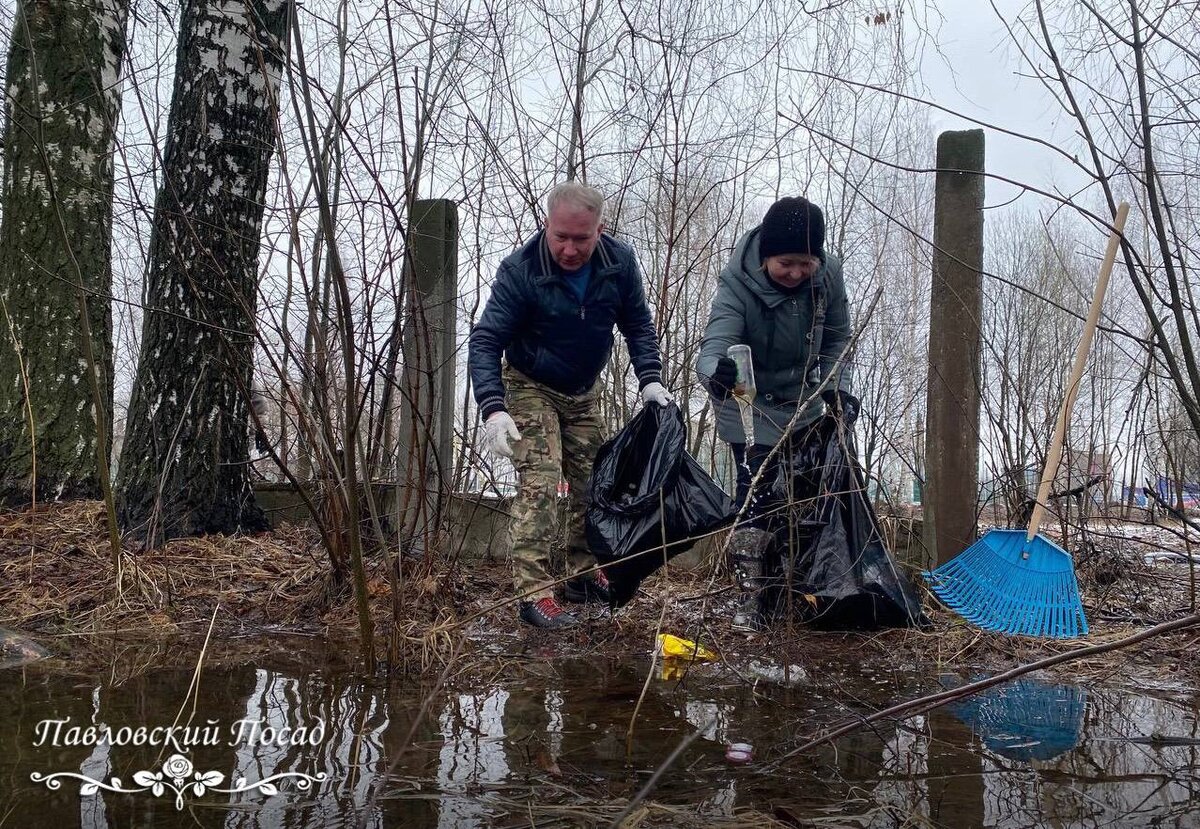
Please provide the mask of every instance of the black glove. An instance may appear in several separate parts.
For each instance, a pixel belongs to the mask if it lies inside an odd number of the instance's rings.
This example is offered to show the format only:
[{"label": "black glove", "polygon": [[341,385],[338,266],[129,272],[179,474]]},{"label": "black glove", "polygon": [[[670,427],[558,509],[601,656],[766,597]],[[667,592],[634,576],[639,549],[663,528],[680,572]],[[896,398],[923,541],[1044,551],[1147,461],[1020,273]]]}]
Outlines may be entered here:
[{"label": "black glove", "polygon": [[853,425],[857,419],[861,408],[861,403],[858,398],[847,392],[840,389],[827,388],[821,392],[821,397],[830,411],[836,416],[840,417],[847,426]]},{"label": "black glove", "polygon": [[731,395],[737,380],[737,365],[730,357],[722,356],[718,360],[716,367],[709,381],[708,386],[710,393],[719,400],[727,400]]}]

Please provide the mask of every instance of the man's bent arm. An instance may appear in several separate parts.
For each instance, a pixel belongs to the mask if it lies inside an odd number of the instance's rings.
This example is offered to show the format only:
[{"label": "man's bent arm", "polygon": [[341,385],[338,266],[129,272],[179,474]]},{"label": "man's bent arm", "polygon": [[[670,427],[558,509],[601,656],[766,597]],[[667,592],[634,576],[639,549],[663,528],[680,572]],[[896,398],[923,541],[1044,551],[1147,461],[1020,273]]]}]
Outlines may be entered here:
[{"label": "man's bent arm", "polygon": [[640,270],[635,266],[628,295],[623,303],[622,312],[616,323],[626,341],[632,364],[638,379],[639,389],[653,382],[662,383],[662,364],[656,329],[647,303]]},{"label": "man's bent arm", "polygon": [[501,375],[501,357],[525,316],[526,302],[517,285],[513,273],[502,267],[498,272],[491,293],[480,319],[473,328],[469,337],[468,368],[475,399],[481,418],[486,421],[491,414],[506,410],[505,391]]}]

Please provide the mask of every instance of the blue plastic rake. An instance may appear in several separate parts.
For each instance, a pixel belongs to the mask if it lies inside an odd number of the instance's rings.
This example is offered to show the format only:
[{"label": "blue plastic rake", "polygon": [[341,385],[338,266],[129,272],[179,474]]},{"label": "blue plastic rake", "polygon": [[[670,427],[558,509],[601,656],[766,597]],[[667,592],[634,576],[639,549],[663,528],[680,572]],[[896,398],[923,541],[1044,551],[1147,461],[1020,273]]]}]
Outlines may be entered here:
[{"label": "blue plastic rake", "polygon": [[1088,630],[1071,556],[1054,542],[1039,534],[1027,541],[1025,530],[993,529],[955,558],[925,576],[932,590],[950,608],[978,627],[1003,633],[1056,638],[1072,638],[1087,634]]},{"label": "blue plastic rake", "polygon": [[1118,207],[1089,312],[1078,346],[1030,521],[1027,530],[991,530],[956,557],[925,575],[933,591],[947,606],[981,628],[1006,633],[1040,637],[1071,638],[1087,634],[1088,629],[1070,554],[1038,531],[1059,465],[1066,428],[1093,338],[1129,208],[1124,201]]}]

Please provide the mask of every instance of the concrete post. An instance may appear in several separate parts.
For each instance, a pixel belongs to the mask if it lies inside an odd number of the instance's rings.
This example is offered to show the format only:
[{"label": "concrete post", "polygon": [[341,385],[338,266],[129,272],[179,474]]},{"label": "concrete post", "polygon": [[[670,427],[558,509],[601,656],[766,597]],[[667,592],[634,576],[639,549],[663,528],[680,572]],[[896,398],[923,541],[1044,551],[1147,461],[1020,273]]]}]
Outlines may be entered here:
[{"label": "concrete post", "polygon": [[434,546],[453,478],[453,420],[455,404],[458,218],[456,204],[448,200],[421,200],[414,203],[410,217],[406,263],[407,285],[402,343],[403,367],[401,373],[400,415],[397,439],[398,525],[402,550],[420,552]]},{"label": "concrete post", "polygon": [[969,827],[982,827],[986,825],[986,788],[981,754],[972,747],[977,737],[968,725],[944,709],[936,709],[928,713],[929,739],[927,761],[927,797],[930,822],[934,825]]},{"label": "concrete post", "polygon": [[977,130],[943,132],[938,138],[935,194],[934,251],[929,324],[926,439],[925,443],[924,538],[929,564],[934,567],[951,559],[975,542],[978,483],[983,244],[984,156],[984,132]]}]

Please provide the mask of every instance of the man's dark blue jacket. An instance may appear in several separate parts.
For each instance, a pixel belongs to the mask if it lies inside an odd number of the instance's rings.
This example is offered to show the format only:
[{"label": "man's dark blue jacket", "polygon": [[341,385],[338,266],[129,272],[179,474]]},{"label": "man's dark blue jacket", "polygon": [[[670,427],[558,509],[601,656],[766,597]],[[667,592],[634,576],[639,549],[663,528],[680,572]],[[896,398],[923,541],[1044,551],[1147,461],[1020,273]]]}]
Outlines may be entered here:
[{"label": "man's dark blue jacket", "polygon": [[500,369],[502,352],[512,367],[539,383],[566,394],[579,395],[591,389],[607,361],[614,342],[614,323],[625,338],[640,388],[661,380],[661,362],[655,329],[647,304],[641,276],[632,248],[603,233],[591,258],[592,272],[582,302],[567,283],[550,256],[542,230],[500,264],[489,300],[470,335],[468,365],[475,398],[482,418],[506,408]]}]

